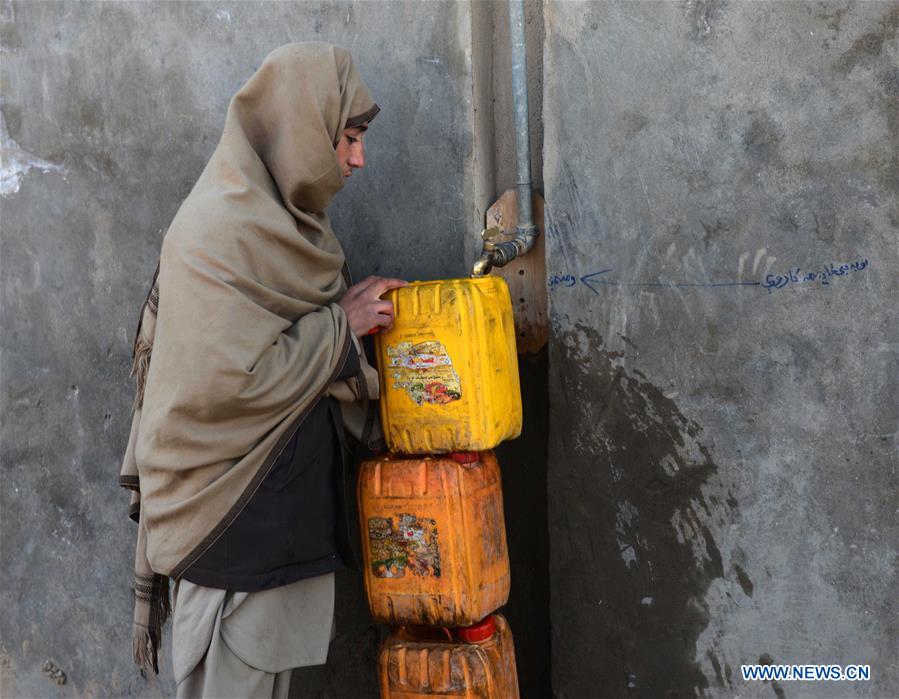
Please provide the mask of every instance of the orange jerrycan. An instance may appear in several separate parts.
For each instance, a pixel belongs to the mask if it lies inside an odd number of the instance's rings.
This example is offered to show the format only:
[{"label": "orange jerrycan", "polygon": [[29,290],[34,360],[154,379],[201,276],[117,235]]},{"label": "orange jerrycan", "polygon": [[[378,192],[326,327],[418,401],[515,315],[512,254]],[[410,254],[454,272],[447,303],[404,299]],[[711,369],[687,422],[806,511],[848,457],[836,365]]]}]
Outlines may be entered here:
[{"label": "orange jerrycan", "polygon": [[508,286],[500,276],[412,283],[407,287],[391,290],[386,297],[394,304],[395,320],[393,327],[376,335],[378,369],[381,379],[380,405],[383,431],[389,448],[394,452],[416,454],[491,449],[501,442],[519,436],[522,426],[522,411],[513,316]]},{"label": "orange jerrycan", "polygon": [[364,578],[371,613],[378,622],[396,626],[411,624],[455,627],[473,624],[506,603],[511,585],[499,467],[495,455],[490,451],[441,457],[410,457],[386,456],[362,462],[359,473],[357,495],[361,528]]},{"label": "orange jerrycan", "polygon": [[459,640],[436,638],[434,631],[406,630],[402,629],[393,633],[382,644],[379,659],[381,699],[435,699],[439,698],[502,699],[518,699],[519,695],[513,640],[508,624],[502,615],[496,614],[488,617],[472,628],[459,630]]}]

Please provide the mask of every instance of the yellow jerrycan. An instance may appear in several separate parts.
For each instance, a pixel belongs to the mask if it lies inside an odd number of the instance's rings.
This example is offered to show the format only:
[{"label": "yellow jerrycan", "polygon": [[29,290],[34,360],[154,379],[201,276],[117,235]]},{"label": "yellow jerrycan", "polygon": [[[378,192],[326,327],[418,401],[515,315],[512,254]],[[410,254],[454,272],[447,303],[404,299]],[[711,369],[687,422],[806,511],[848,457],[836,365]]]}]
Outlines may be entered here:
[{"label": "yellow jerrycan", "polygon": [[506,603],[511,589],[499,465],[493,452],[458,453],[451,456],[401,457],[390,455],[362,462],[359,470],[357,496],[361,528],[363,576],[371,613],[378,622],[390,625],[466,626],[477,622]]},{"label": "yellow jerrycan", "polygon": [[502,615],[494,613],[470,628],[460,629],[454,634],[447,629],[397,629],[382,643],[379,658],[380,699],[461,699],[519,699],[519,691],[513,639],[508,624]]},{"label": "yellow jerrycan", "polygon": [[522,410],[513,315],[508,287],[502,277],[490,277],[414,282],[407,287],[391,290],[385,298],[393,302],[396,321],[390,330],[383,330],[376,335],[377,361],[381,384],[380,406],[383,432],[389,449],[394,452],[409,454],[443,453],[492,449],[502,441],[518,437],[522,427]]}]

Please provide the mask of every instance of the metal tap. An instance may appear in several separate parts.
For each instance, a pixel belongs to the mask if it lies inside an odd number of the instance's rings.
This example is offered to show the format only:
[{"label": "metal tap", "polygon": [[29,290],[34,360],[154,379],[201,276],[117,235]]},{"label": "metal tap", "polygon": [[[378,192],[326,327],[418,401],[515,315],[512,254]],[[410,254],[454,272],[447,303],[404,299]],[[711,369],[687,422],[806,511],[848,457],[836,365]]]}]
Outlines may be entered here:
[{"label": "metal tap", "polygon": [[497,244],[495,240],[496,236],[501,235],[501,229],[497,227],[493,227],[483,230],[481,234],[483,246],[481,255],[472,267],[472,277],[479,277],[486,276],[494,265],[493,259]]}]

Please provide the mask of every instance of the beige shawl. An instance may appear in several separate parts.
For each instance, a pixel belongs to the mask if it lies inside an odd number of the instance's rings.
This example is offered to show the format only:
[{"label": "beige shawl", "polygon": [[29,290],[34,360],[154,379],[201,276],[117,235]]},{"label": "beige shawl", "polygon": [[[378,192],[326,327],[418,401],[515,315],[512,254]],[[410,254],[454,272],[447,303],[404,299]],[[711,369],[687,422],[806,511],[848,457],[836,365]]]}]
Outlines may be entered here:
[{"label": "beige shawl", "polygon": [[324,211],[344,182],[334,148],[342,128],[368,122],[378,110],[346,51],[321,43],[287,45],[272,52],[230,103],[221,140],[189,196],[180,207],[164,238],[158,270],[142,312],[134,352],[134,370],[139,382],[132,427],[119,482],[132,491],[131,517],[139,521],[135,571],[135,661],[156,667],[160,629],[168,613],[168,576],[178,578],[223,532],[246,505],[309,410],[326,393],[343,400],[345,413],[353,413],[353,401],[377,395],[377,374],[363,361],[365,380],[333,381],[345,361],[352,337],[345,315],[337,303],[346,288],[344,254]]}]

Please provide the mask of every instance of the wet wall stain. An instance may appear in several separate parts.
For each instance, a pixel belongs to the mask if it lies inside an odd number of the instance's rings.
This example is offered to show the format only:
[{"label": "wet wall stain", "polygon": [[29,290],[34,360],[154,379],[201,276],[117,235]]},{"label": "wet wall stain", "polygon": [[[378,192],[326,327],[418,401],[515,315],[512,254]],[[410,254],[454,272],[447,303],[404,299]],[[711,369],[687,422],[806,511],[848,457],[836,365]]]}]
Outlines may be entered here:
[{"label": "wet wall stain", "polygon": [[[826,39],[821,43],[824,48],[828,47],[833,39],[838,35],[841,29],[843,18],[850,9],[851,5],[847,5],[842,7],[827,3],[827,5],[814,15],[818,19],[826,23],[826,27],[832,32],[832,36]],[[812,14],[812,7],[808,7],[808,12],[811,17]]]},{"label": "wet wall stain", "polygon": [[884,42],[895,39],[899,30],[899,6],[884,15],[875,30],[864,34],[854,41],[850,49],[842,54],[835,65],[836,70],[841,73],[849,73],[857,66],[868,62],[880,56]]},{"label": "wet wall stain", "polygon": [[707,651],[706,654],[713,667],[715,675],[716,686],[722,687],[725,686],[725,681],[723,676],[720,662],[715,654],[711,651]]},{"label": "wet wall stain", "polygon": [[887,97],[899,97],[899,67],[893,66],[883,71],[879,76],[879,81]]},{"label": "wet wall stain", "polygon": [[629,141],[635,138],[649,123],[649,119],[643,114],[637,111],[629,110],[622,114],[619,120],[619,128],[623,133],[625,139]]},{"label": "wet wall stain", "polygon": [[[770,684],[777,699],[785,699],[786,696],[784,691],[780,684],[775,680],[770,680]],[[774,665],[774,660],[770,654],[764,653],[759,657],[758,662],[759,665]]]},{"label": "wet wall stain", "polygon": [[742,567],[738,565],[733,565],[740,585],[747,597],[752,597],[754,587],[751,580]]},{"label": "wet wall stain", "polygon": [[[565,432],[562,454],[554,453],[549,484],[565,482],[555,506],[563,511],[564,519],[551,512],[551,527],[567,526],[568,531],[554,534],[555,563],[571,555],[571,568],[560,578],[569,614],[581,615],[590,647],[582,661],[589,663],[589,682],[606,688],[606,695],[692,695],[703,692],[710,684],[696,660],[696,641],[710,620],[704,597],[712,581],[724,577],[722,558],[710,527],[729,524],[738,504],[732,493],[705,496],[702,488],[716,478],[717,469],[698,424],[684,416],[675,402],[637,370],[623,368],[623,353],[606,350],[597,330],[577,323],[570,331],[557,328],[557,356],[553,359],[563,391],[570,399],[563,418],[571,423],[564,431],[557,422],[554,433]],[[586,685],[565,687],[564,668],[556,674],[556,690],[575,697]],[[715,681],[725,684],[720,661],[714,659]],[[572,579],[587,577],[591,589],[579,590]],[[739,582],[751,595],[752,583],[743,572]]]},{"label": "wet wall stain", "polygon": [[758,112],[749,112],[752,116],[750,123],[743,135],[743,143],[745,151],[749,156],[763,161],[772,159],[776,154],[778,145],[783,138],[783,128],[764,111]]}]

